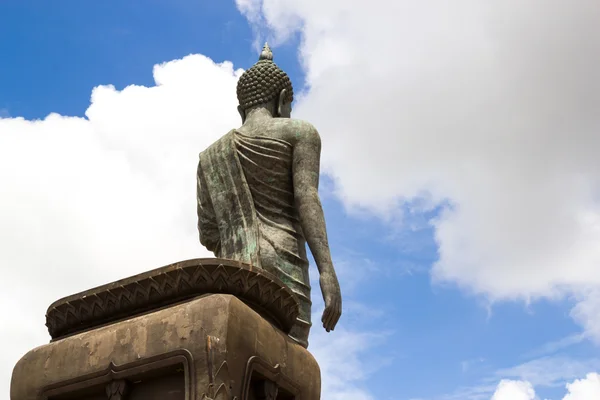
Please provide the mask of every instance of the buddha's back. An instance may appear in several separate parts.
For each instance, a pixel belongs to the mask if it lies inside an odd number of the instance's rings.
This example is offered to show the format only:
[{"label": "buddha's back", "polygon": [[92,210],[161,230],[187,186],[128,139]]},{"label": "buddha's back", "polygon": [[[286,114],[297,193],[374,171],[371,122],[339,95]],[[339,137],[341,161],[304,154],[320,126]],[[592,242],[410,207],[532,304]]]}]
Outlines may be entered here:
[{"label": "buddha's back", "polygon": [[295,329],[306,332],[292,332],[291,336],[299,339],[308,335],[310,324],[310,291],[306,245],[294,200],[293,165],[293,144],[286,133],[276,129],[268,130],[263,134],[246,134],[241,130],[236,130],[234,142],[242,170],[251,195],[258,223],[258,254],[262,268],[275,275],[290,287],[297,296],[301,306],[299,324]]},{"label": "buddha's back", "polygon": [[335,327],[341,313],[341,295],[330,254],[322,208],[318,195],[319,165],[321,143],[317,132],[311,124],[290,118],[293,90],[288,76],[273,63],[271,50],[265,45],[259,61],[240,77],[237,87],[238,107],[244,125],[231,131],[201,153],[198,169],[198,209],[200,241],[217,256],[249,263],[272,273],[285,283],[296,295],[300,303],[300,314],[290,336],[304,346],[308,345],[311,306],[306,243],[310,247],[319,271],[325,306],[322,322],[327,332]]}]

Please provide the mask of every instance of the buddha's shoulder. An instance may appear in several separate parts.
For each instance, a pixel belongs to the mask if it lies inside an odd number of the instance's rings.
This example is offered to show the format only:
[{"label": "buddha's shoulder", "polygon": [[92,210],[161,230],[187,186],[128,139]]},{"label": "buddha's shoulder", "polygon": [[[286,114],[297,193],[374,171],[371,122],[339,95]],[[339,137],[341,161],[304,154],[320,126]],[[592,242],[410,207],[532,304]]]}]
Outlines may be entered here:
[{"label": "buddha's shoulder", "polygon": [[310,122],[303,120],[299,119],[287,118],[277,118],[273,120],[276,121],[287,128],[291,129],[302,130],[309,132],[317,131],[316,129]]},{"label": "buddha's shoulder", "polygon": [[310,123],[304,120],[288,118],[278,118],[273,120],[284,136],[288,139],[294,142],[303,139],[318,139],[319,135],[317,129]]}]

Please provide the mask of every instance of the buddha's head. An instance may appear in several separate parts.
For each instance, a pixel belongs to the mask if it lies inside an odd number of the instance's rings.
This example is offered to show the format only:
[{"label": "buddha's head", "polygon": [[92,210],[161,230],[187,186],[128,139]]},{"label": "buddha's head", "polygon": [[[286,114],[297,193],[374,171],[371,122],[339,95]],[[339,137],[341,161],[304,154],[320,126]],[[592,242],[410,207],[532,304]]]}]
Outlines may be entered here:
[{"label": "buddha's head", "polygon": [[267,43],[265,43],[258,62],[243,73],[238,82],[237,87],[237,96],[239,103],[238,110],[244,122],[246,114],[250,109],[263,107],[269,109],[274,117],[289,118],[291,114],[291,106],[293,99],[293,90],[291,82],[287,74],[276,65],[273,61],[273,55]]}]

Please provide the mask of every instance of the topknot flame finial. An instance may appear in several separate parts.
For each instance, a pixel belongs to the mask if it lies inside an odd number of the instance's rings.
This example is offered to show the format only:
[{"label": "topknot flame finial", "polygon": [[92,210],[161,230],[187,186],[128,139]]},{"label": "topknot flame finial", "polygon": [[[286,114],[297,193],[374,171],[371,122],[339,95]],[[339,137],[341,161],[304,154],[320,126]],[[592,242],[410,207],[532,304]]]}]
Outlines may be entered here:
[{"label": "topknot flame finial", "polygon": [[273,59],[273,54],[267,42],[265,42],[265,44],[259,57],[259,61],[262,60],[268,60],[272,61]]}]

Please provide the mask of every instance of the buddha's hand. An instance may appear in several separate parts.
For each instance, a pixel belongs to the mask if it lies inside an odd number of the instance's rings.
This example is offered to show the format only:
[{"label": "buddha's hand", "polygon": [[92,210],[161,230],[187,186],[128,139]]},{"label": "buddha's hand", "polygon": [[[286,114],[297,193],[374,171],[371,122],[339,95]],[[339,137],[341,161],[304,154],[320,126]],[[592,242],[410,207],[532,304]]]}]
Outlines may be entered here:
[{"label": "buddha's hand", "polygon": [[325,309],[322,316],[322,320],[323,326],[327,332],[333,331],[342,313],[342,303],[340,287],[335,272],[331,273],[322,273],[320,276],[320,284],[325,304]]}]

